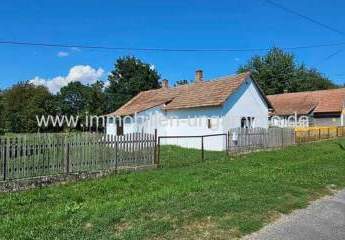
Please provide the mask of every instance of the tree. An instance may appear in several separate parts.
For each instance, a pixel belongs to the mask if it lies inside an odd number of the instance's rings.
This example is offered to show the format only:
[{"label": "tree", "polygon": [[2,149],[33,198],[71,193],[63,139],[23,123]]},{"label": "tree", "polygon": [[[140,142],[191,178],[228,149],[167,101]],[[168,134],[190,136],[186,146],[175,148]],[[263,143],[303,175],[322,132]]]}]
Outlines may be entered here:
[{"label": "tree", "polygon": [[140,92],[151,89],[160,88],[159,80],[160,77],[156,70],[152,68],[149,64],[143,62],[139,59],[135,57],[126,56],[118,59],[114,65],[114,69],[111,73],[108,78],[110,84],[106,91],[108,99],[107,101],[108,105],[107,110],[109,111],[113,111],[117,109],[136,95]]},{"label": "tree", "polygon": [[249,70],[252,71],[253,77],[267,95],[282,93],[285,91],[294,92],[310,90],[318,90],[338,87],[315,69],[310,69],[303,65],[297,64],[295,57],[293,54],[285,52],[278,48],[272,48],[265,56],[253,56],[246,65],[242,66],[238,69],[238,73],[244,72]]},{"label": "tree", "polygon": [[61,88],[59,93],[58,96],[60,100],[60,107],[63,114],[66,115],[72,116],[73,115],[79,115],[83,114],[88,111],[88,104],[90,104],[89,97],[90,92],[89,91],[88,86],[83,85],[81,82],[77,81],[78,82],[71,82],[66,86]]},{"label": "tree", "polygon": [[87,116],[98,116],[105,113],[106,98],[104,91],[104,84],[102,81],[98,81],[93,84],[89,85],[84,85],[80,82],[72,82],[67,85],[61,89],[58,95],[60,109],[60,113],[64,115],[78,117],[79,121],[77,128],[82,129],[83,127],[81,126],[82,122],[85,122]]},{"label": "tree", "polygon": [[296,76],[294,80],[295,80],[291,86],[291,91],[312,91],[326,89],[330,89],[338,87],[338,86],[333,83],[328,79],[323,76],[318,70],[314,69],[309,69],[303,65],[301,65],[296,71]]},{"label": "tree", "polygon": [[28,82],[20,82],[9,89],[5,90],[3,94],[3,104],[5,123],[5,127],[8,131],[17,133],[22,132],[33,132],[38,131],[38,128],[36,116],[40,116],[47,113],[47,108],[46,104],[52,96],[46,87],[42,86],[36,86]]},{"label": "tree", "polygon": [[91,85],[90,88],[89,101],[88,105],[89,109],[88,108],[90,114],[96,115],[100,115],[105,113],[106,109],[106,96],[104,92],[104,82],[100,81],[97,81],[97,82]]}]

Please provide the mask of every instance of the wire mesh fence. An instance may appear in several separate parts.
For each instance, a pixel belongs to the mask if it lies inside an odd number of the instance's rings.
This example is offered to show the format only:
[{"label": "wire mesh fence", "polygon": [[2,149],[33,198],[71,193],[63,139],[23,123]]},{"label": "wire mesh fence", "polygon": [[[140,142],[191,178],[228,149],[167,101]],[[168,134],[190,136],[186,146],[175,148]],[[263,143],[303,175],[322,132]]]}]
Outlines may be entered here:
[{"label": "wire mesh fence", "polygon": [[203,157],[205,161],[211,161],[224,160],[228,158],[229,157],[228,152],[228,134],[218,134],[214,135],[207,135],[203,136],[204,152]]},{"label": "wire mesh fence", "polygon": [[227,134],[213,134],[211,135],[189,136],[162,136],[158,137],[158,144],[159,148],[158,153],[158,160],[162,167],[177,167],[189,165],[206,161],[215,160],[219,160],[224,159],[227,155]]},{"label": "wire mesh fence", "polygon": [[158,137],[158,147],[159,145],[158,158],[162,167],[176,167],[189,165],[206,161],[214,161],[227,159],[232,155],[247,153],[255,151],[279,148],[295,144],[295,137],[293,129],[285,128],[272,128],[268,129],[260,128],[235,128],[223,134],[217,134],[197,136],[164,136]]}]

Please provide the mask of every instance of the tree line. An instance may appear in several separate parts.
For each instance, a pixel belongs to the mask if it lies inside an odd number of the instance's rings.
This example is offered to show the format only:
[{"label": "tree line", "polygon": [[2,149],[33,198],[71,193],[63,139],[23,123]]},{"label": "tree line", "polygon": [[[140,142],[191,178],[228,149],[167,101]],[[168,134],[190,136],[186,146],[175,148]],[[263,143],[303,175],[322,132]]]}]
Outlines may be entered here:
[{"label": "tree line", "polygon": [[115,63],[114,68],[108,76],[108,84],[106,87],[104,82],[99,80],[92,84],[85,85],[80,82],[71,82],[66,86],[62,87],[57,94],[53,94],[44,86],[37,86],[27,81],[18,83],[0,92],[0,133],[9,132],[18,133],[43,131],[46,132],[67,131],[71,130],[67,126],[59,127],[51,127],[39,129],[36,116],[79,116],[79,124],[75,130],[79,131],[86,130],[82,123],[85,123],[86,116],[98,116],[115,111],[118,108],[141,91],[152,89],[161,87],[159,82],[160,76],[157,71],[139,59],[131,56],[120,57]]},{"label": "tree line", "polygon": [[[53,94],[44,86],[37,86],[27,81],[18,83],[6,89],[0,91],[0,133],[11,132],[15,133],[45,131],[49,132],[56,131],[67,131],[66,126],[59,128],[47,127],[49,128],[38,129],[36,116],[48,115],[59,116],[63,115],[70,116],[78,116],[82,123],[86,116],[97,115],[113,112],[140,92],[151,89],[155,89],[160,87],[160,75],[157,70],[152,68],[151,65],[133,56],[125,56],[116,60],[113,69],[109,75],[107,87],[101,79],[90,85],[85,85],[80,82],[71,82],[66,86],[61,88],[57,94]],[[266,94],[275,94],[282,93],[286,91],[293,92],[326,89],[339,87],[315,69],[308,68],[303,64],[298,64],[294,55],[277,48],[273,48],[266,54],[262,56],[255,56],[250,59],[247,64],[239,67],[238,72],[252,71],[254,78]],[[192,84],[186,79],[176,81],[175,86],[186,84]],[[85,130],[81,124],[74,130]]]}]

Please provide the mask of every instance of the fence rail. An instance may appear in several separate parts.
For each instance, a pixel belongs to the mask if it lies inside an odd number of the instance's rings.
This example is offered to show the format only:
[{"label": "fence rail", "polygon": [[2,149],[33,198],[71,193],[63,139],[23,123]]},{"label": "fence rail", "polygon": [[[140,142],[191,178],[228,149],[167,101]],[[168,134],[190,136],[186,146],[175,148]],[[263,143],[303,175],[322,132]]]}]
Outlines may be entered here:
[{"label": "fence rail", "polygon": [[334,138],[339,137],[345,137],[345,128],[344,126],[340,126],[336,127],[337,126],[334,126],[330,127],[317,127],[301,128],[297,128],[295,129],[296,143],[301,143],[315,141]]},{"label": "fence rail", "polygon": [[228,155],[244,153],[260,150],[279,148],[295,144],[295,137],[293,129],[285,128],[271,128],[267,129],[263,128],[246,129],[240,128],[232,129],[226,133],[194,136],[164,136],[158,137],[158,157],[162,166],[181,166],[203,161],[221,159]]},{"label": "fence rail", "polygon": [[42,176],[62,174],[85,171],[95,171],[142,165],[149,165],[154,163],[156,146],[156,134],[135,133],[122,136],[118,136],[82,133],[84,134],[45,134],[23,135],[12,137],[0,137],[0,177],[4,180],[27,178]]}]

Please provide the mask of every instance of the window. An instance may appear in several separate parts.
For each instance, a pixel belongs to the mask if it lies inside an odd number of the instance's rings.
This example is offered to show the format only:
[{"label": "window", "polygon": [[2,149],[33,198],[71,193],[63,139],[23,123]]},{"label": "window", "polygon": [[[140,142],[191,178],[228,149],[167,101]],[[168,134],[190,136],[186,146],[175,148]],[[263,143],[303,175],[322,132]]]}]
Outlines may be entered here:
[{"label": "window", "polygon": [[242,117],[241,120],[241,128],[254,128],[254,126],[255,118],[253,117]]},{"label": "window", "polygon": [[248,128],[254,128],[255,124],[254,126],[255,120],[255,118],[253,117],[248,117]]},{"label": "window", "polygon": [[116,124],[116,132],[118,136],[123,135],[123,131],[124,133],[123,128],[123,120],[121,119],[117,121]]},{"label": "window", "polygon": [[109,124],[113,124],[114,122],[114,118],[112,117],[108,117],[108,122]]},{"label": "window", "polygon": [[211,129],[212,127],[211,119],[207,119],[207,125],[208,129]]},{"label": "window", "polygon": [[244,117],[242,117],[241,122],[241,128],[246,128],[246,118]]}]

